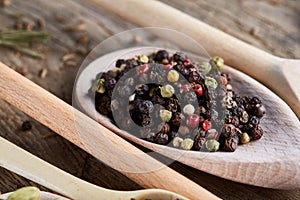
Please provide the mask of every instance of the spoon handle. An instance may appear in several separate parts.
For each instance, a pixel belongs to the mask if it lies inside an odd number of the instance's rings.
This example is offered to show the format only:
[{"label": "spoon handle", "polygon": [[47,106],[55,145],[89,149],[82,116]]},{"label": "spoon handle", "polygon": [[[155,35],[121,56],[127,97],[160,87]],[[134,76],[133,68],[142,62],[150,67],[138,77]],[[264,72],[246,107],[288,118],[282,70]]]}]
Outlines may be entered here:
[{"label": "spoon handle", "polygon": [[187,199],[169,191],[154,189],[131,191],[116,191],[103,188],[92,184],[82,180],[48,163],[24,150],[3,138],[0,136],[0,166],[5,168],[44,186],[63,195],[75,200],[90,199],[97,199],[101,196],[101,199],[118,200],[126,200],[139,197],[152,198],[159,195],[167,198],[164,199],[174,199],[185,200]]},{"label": "spoon handle", "polygon": [[[233,66],[251,75],[259,76],[264,74],[271,67],[272,63],[276,62],[276,57],[237,39],[185,13],[163,3],[155,0],[149,0],[146,2],[138,0],[116,0],[112,4],[110,0],[90,0],[90,1],[134,24],[144,27],[158,27],[174,29],[183,33],[192,38],[207,50],[211,57],[218,55],[226,58],[226,64]],[[178,43],[179,46],[185,45],[185,42],[179,40],[176,37],[173,42]],[[168,39],[172,40],[173,38],[168,34]]]},{"label": "spoon handle", "polygon": [[[31,180],[44,186],[54,191],[64,195],[73,199],[96,199],[95,192],[91,193],[96,186],[86,182],[63,171],[36,157],[1,137],[0,138],[0,166],[5,168]],[[105,196],[108,190],[100,187],[99,186],[97,196],[101,192],[102,195]]]},{"label": "spoon handle", "polygon": [[[154,159],[129,143],[98,123],[77,110],[55,96],[24,77],[0,62],[0,97],[29,115],[76,145],[85,150],[106,164],[116,169],[145,188],[156,188],[165,189],[182,195],[192,199],[217,199],[217,197],[187,178]],[[86,131],[84,135],[79,135],[78,129]]]},{"label": "spoon handle", "polygon": [[[300,83],[297,77],[300,73],[300,69],[298,68],[296,76],[294,73],[292,78],[284,72],[292,70],[286,68],[286,64],[296,63],[298,66],[293,65],[293,70],[296,71],[295,67],[299,67],[300,61],[300,60],[285,59],[277,57],[271,54],[261,50],[235,38],[189,15],[163,3],[155,0],[149,0],[146,2],[138,0],[116,0],[112,4],[110,0],[89,0],[93,3],[119,16],[128,21],[141,27],[155,27],[168,28],[179,31],[189,36],[205,48],[211,56],[221,56],[226,60],[226,64],[235,68],[251,76],[265,85],[287,102],[300,119],[300,110],[299,106],[300,98],[300,92],[297,86]],[[200,50],[190,46],[183,41],[177,38],[172,38],[172,35],[159,35],[185,49],[192,51]]]}]

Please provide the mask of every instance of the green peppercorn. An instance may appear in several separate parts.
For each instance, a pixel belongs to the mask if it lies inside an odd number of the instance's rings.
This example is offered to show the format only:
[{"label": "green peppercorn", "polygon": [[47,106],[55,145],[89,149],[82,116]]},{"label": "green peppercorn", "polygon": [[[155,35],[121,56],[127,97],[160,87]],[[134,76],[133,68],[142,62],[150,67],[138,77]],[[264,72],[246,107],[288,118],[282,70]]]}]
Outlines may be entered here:
[{"label": "green peppercorn", "polygon": [[213,78],[211,77],[206,77],[205,81],[205,85],[213,88],[216,89],[218,85],[217,81]]},{"label": "green peppercorn", "polygon": [[183,141],[183,139],[179,137],[175,137],[172,142],[173,146],[177,148],[179,148],[181,145]]},{"label": "green peppercorn", "polygon": [[219,57],[220,56],[215,56],[213,59],[213,61],[215,64],[218,70],[221,70],[224,66],[224,62],[223,58]]},{"label": "green peppercorn", "polygon": [[208,151],[212,152],[216,152],[219,148],[220,143],[216,140],[214,139],[210,139],[206,141],[205,146]]},{"label": "green peppercorn", "polygon": [[30,187],[25,187],[18,189],[8,196],[7,200],[39,200],[40,198],[40,191],[39,189],[35,187],[29,186]]},{"label": "green peppercorn", "polygon": [[194,141],[192,139],[188,138],[187,138],[183,140],[181,144],[181,148],[185,150],[189,150],[193,147]]},{"label": "green peppercorn", "polygon": [[148,63],[149,61],[149,60],[148,56],[144,55],[139,55],[137,58],[138,61],[142,63]]},{"label": "green peppercorn", "polygon": [[183,109],[183,113],[187,115],[192,115],[195,111],[195,109],[193,105],[189,104],[185,105]]},{"label": "green peppercorn", "polygon": [[175,70],[170,70],[168,73],[167,77],[168,81],[173,82],[177,82],[179,79],[179,73]]},{"label": "green peppercorn", "polygon": [[211,67],[210,63],[206,62],[202,62],[199,67],[204,74],[208,74],[211,70],[212,67]]},{"label": "green peppercorn", "polygon": [[175,92],[175,90],[171,85],[167,84],[168,85],[165,85],[160,88],[160,92],[162,96],[163,97],[167,98],[171,98]]},{"label": "green peppercorn", "polygon": [[95,83],[92,88],[92,91],[97,91],[99,93],[103,94],[106,90],[104,83],[106,81],[102,78],[100,79],[98,79]]},{"label": "green peppercorn", "polygon": [[160,110],[160,116],[162,120],[162,121],[167,122],[169,122],[172,116],[172,112],[171,112],[167,110]]},{"label": "green peppercorn", "polygon": [[250,138],[249,135],[245,132],[241,134],[240,137],[240,142],[243,144],[249,143],[250,142]]}]

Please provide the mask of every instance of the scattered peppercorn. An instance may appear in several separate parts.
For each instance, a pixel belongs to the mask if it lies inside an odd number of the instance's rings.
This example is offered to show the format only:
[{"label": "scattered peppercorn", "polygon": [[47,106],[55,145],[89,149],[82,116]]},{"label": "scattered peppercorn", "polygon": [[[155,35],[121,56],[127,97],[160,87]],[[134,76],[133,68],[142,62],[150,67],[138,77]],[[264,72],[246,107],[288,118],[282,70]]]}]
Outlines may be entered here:
[{"label": "scattered peppercorn", "polygon": [[28,120],[27,120],[23,122],[22,125],[22,130],[24,131],[28,131],[32,129],[32,125],[30,121]]}]

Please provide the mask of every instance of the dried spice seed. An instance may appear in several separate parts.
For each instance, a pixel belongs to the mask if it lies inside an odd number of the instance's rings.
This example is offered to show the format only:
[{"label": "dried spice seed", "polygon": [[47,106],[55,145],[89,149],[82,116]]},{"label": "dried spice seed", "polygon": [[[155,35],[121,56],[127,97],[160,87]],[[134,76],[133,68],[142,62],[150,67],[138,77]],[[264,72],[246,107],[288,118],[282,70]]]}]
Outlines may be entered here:
[{"label": "dried spice seed", "polygon": [[167,110],[161,110],[160,113],[160,119],[161,117],[162,121],[167,122],[169,122],[172,116],[172,112],[171,112]]},{"label": "dried spice seed", "polygon": [[178,81],[179,79],[179,73],[175,70],[170,70],[168,73],[167,77],[168,81],[173,82],[173,83]]},{"label": "dried spice seed", "polygon": [[250,142],[250,138],[249,135],[245,132],[241,134],[240,137],[240,142],[243,144],[249,143]]},{"label": "dried spice seed", "polygon": [[172,120],[171,121],[174,126],[180,126],[181,122],[185,119],[184,115],[180,112],[175,112],[172,116]]},{"label": "dried spice seed", "polygon": [[237,137],[233,136],[234,137],[230,137],[225,140],[224,146],[224,150],[229,152],[233,152],[237,149],[239,141],[238,141]]},{"label": "dried spice seed", "polygon": [[172,85],[167,84],[167,85],[162,86],[160,90],[161,94],[161,96],[167,98],[171,98],[175,92],[175,90]]},{"label": "dried spice seed", "polygon": [[183,113],[187,115],[191,115],[194,114],[195,110],[194,106],[190,104],[186,104],[188,105],[185,105],[183,109]]},{"label": "dried spice seed", "polygon": [[189,150],[193,147],[194,141],[192,139],[188,138],[184,139],[181,143],[181,148],[185,150]]},{"label": "dried spice seed", "polygon": [[219,148],[220,144],[217,140],[213,139],[210,139],[206,141],[205,146],[208,151],[212,152],[216,152]]},{"label": "dried spice seed", "polygon": [[144,55],[139,55],[137,58],[138,61],[145,64],[149,62],[149,60],[148,56]]},{"label": "dried spice seed", "polygon": [[169,60],[169,53],[165,50],[159,50],[156,54],[154,60],[160,62],[165,59]]},{"label": "dried spice seed", "polygon": [[30,121],[28,120],[27,120],[23,122],[22,125],[22,130],[25,131],[30,131],[32,129],[32,125]]},{"label": "dried spice seed", "polygon": [[213,62],[214,62],[218,70],[219,68],[219,70],[223,69],[224,65],[224,60],[220,57],[217,56],[213,58]]},{"label": "dried spice seed", "polygon": [[181,52],[176,52],[173,56],[173,60],[176,62],[183,62],[187,59],[185,54]]},{"label": "dried spice seed", "polygon": [[160,132],[156,135],[155,139],[155,143],[156,142],[159,144],[163,144],[164,145],[168,143],[168,138],[169,140],[168,134]]},{"label": "dried spice seed", "polygon": [[181,145],[183,141],[183,139],[179,137],[175,137],[172,142],[173,146],[177,148],[179,148]]},{"label": "dried spice seed", "polygon": [[189,115],[187,118],[187,120],[186,124],[191,127],[198,127],[200,120],[200,116],[196,114],[191,114],[193,115]]},{"label": "dried spice seed", "polygon": [[203,87],[199,84],[195,84],[193,87],[194,92],[199,96],[202,96],[203,94]]},{"label": "dried spice seed", "polygon": [[218,85],[217,81],[213,78],[211,77],[206,77],[205,81],[205,85],[208,87],[212,87],[212,88],[216,89]]},{"label": "dried spice seed", "polygon": [[200,64],[199,67],[202,72],[206,75],[207,74],[211,71],[212,67],[210,64],[211,63],[205,62],[204,62]]}]

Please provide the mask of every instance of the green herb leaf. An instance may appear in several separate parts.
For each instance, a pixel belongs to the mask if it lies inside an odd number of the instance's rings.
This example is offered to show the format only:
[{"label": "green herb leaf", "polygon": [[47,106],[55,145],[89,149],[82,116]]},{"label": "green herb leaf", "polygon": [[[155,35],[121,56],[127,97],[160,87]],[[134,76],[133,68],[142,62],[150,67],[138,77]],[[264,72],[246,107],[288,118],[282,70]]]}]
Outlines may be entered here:
[{"label": "green herb leaf", "polygon": [[33,43],[41,43],[45,42],[49,39],[49,35],[48,34],[44,32],[34,31],[15,31],[11,32],[0,32],[0,45],[7,47],[12,48],[18,51],[34,58],[37,58],[41,59],[45,57],[43,55],[29,49],[24,46],[28,46]]}]

